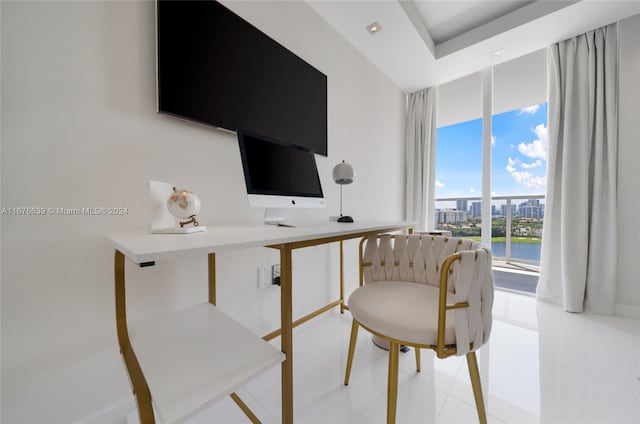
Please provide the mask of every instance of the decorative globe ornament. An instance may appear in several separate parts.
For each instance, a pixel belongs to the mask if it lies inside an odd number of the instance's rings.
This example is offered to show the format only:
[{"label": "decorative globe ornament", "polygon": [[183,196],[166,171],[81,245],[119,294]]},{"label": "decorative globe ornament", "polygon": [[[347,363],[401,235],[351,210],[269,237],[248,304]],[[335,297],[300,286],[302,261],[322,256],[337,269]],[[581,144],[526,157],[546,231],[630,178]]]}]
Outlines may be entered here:
[{"label": "decorative globe ornament", "polygon": [[167,201],[167,207],[170,213],[175,217],[179,219],[186,219],[186,221],[180,221],[179,224],[181,228],[188,224],[192,224],[197,227],[199,224],[196,217],[201,208],[201,202],[197,195],[188,190],[182,189],[177,189],[173,186],[173,192]]}]

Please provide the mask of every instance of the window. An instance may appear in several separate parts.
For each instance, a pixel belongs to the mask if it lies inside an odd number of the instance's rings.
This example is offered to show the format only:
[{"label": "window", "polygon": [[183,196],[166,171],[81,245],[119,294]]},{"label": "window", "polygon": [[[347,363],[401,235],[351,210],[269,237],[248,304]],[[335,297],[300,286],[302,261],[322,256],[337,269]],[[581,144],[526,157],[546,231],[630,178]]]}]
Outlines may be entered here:
[{"label": "window", "polygon": [[507,262],[514,261],[537,264],[540,260],[542,233],[545,205],[547,152],[548,148],[547,135],[547,103],[541,103],[492,116],[492,165],[491,169],[492,205],[492,250],[495,257],[502,258]]},{"label": "window", "polygon": [[437,128],[436,161],[436,182],[435,193],[436,199],[461,199],[459,200],[444,200],[436,202],[435,219],[435,227],[440,230],[449,230],[456,236],[475,236],[479,238],[481,234],[481,215],[480,202],[482,178],[482,119],[477,119],[456,124]]},{"label": "window", "polygon": [[492,170],[491,178],[492,192],[500,195],[527,194],[537,194],[544,193],[546,189],[547,127],[547,104],[543,103],[492,116]]},{"label": "window", "polygon": [[[455,235],[491,241],[494,258],[510,266],[512,260],[519,263],[539,264],[542,229],[545,208],[547,143],[546,54],[543,49],[495,66],[491,68],[439,86],[438,93],[435,171],[435,228],[450,231]],[[538,278],[535,272],[519,279],[517,284],[508,288],[533,292]],[[483,127],[483,117],[491,120],[491,133],[488,126]],[[483,162],[483,153],[491,158]]]}]

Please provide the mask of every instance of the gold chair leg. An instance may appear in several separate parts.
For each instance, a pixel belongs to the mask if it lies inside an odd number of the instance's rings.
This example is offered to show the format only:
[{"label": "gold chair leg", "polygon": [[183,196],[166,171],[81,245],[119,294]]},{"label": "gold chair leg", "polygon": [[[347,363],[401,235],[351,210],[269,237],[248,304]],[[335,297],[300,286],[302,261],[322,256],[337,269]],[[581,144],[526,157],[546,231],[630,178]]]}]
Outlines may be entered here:
[{"label": "gold chair leg", "polygon": [[466,354],[466,357],[471,381],[479,420],[480,424],[486,424],[487,422],[486,413],[484,404],[480,378],[477,361],[475,350]]},{"label": "gold chair leg", "polygon": [[354,320],[352,320],[352,325],[350,341],[348,355],[346,371],[345,376],[344,385],[348,385],[349,381],[352,364],[358,332],[359,324]]},{"label": "gold chair leg", "polygon": [[416,366],[416,372],[421,372],[421,360],[420,353],[421,355],[420,348],[416,347],[415,347],[414,348],[415,352]]},{"label": "gold chair leg", "polygon": [[397,395],[398,379],[398,370],[399,344],[392,341],[389,342],[389,359],[387,405],[387,424],[394,424],[396,416]]}]

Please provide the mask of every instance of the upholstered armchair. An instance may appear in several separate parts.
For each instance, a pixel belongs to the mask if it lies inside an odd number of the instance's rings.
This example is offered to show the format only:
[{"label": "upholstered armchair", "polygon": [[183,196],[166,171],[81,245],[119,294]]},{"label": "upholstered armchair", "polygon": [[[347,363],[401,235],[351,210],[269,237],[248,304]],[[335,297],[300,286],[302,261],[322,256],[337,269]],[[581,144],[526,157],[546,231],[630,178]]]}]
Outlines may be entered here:
[{"label": "upholstered armchair", "polygon": [[420,369],[420,349],[426,348],[434,350],[438,358],[443,359],[453,355],[466,356],[480,423],[487,423],[475,351],[487,342],[491,331],[493,298],[492,259],[490,249],[478,242],[462,238],[425,235],[385,235],[364,238],[360,245],[360,285],[349,297],[348,304],[353,320],[344,385],[348,385],[359,326],[389,342],[389,369],[387,401],[387,423],[395,423],[397,394],[399,346],[403,345],[415,347],[417,371]]}]

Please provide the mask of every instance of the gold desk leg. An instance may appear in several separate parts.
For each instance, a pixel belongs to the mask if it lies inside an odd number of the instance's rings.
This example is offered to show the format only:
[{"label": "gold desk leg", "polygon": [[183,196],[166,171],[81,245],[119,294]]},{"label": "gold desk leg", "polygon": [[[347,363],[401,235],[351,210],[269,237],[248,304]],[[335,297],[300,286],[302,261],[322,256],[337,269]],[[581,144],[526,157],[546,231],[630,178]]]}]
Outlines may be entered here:
[{"label": "gold desk leg", "polygon": [[216,305],[216,262],[215,253],[209,253],[208,256],[208,289],[209,303]]},{"label": "gold desk leg", "polygon": [[414,347],[415,353],[416,366],[416,370],[417,372],[421,372],[421,355],[420,348],[418,347]]},{"label": "gold desk leg", "polygon": [[261,424],[261,422],[249,408],[235,392],[229,395],[232,399],[245,414],[252,424]]},{"label": "gold desk leg", "polygon": [[292,248],[290,244],[285,244],[280,247],[281,281],[281,349],[286,357],[281,366],[282,406],[282,424],[293,424],[293,376],[292,319]]},{"label": "gold desk leg", "polygon": [[155,424],[150,392],[147,384],[139,364],[129,340],[126,316],[125,275],[125,257],[120,251],[116,250],[114,263],[115,277],[115,303],[117,332],[119,345],[133,388],[138,408],[139,418],[141,424]]},{"label": "gold desk leg", "polygon": [[343,246],[343,242],[342,239],[339,243],[340,247],[340,302],[341,300],[340,307],[340,314],[344,313],[345,309],[344,294],[344,265]]},{"label": "gold desk leg", "polygon": [[398,382],[399,348],[399,344],[393,341],[389,341],[388,389],[387,398],[387,424],[394,424],[396,417],[397,396]]}]

